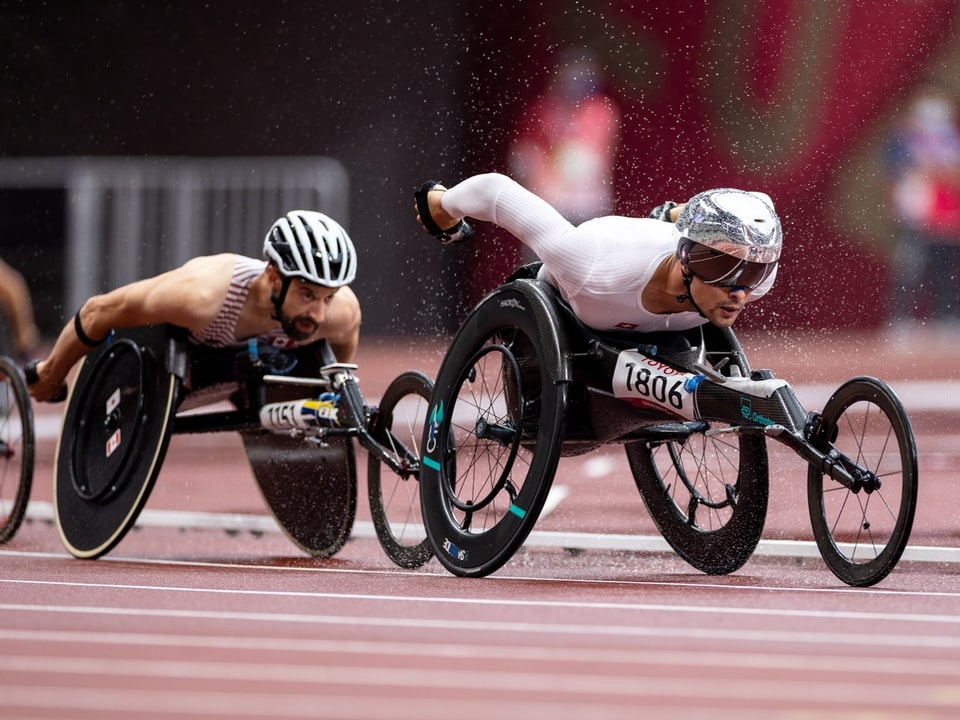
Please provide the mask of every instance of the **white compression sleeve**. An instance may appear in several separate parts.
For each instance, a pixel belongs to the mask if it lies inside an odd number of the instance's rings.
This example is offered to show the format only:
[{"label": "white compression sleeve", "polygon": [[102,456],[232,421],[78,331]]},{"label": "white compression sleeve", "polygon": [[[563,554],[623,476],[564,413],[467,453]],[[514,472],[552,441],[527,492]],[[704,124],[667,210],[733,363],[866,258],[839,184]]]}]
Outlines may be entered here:
[{"label": "white compression sleeve", "polygon": [[443,196],[441,202],[445,211],[454,216],[467,216],[478,220],[492,222],[508,231],[528,247],[549,266],[554,276],[562,283],[564,278],[569,278],[578,287],[588,275],[593,264],[595,243],[591,242],[593,233],[583,234],[575,233],[576,228],[547,202],[504,175],[490,173],[473,176],[451,188]]}]

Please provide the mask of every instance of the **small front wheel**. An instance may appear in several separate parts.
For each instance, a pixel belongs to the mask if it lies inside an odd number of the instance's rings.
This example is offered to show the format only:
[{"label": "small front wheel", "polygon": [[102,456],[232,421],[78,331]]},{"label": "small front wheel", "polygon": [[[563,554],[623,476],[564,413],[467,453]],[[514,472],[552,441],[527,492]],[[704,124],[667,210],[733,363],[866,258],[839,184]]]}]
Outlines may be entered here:
[{"label": "small front wheel", "polygon": [[8,542],[16,533],[25,516],[31,490],[35,449],[32,408],[24,380],[15,364],[7,357],[0,357],[0,544]]},{"label": "small front wheel", "polygon": [[826,403],[813,444],[830,453],[857,482],[851,487],[834,480],[812,464],[808,471],[808,503],[814,536],[823,559],[837,577],[851,586],[870,586],[882,580],[897,564],[907,544],[914,519],[918,489],[916,445],[909,421],[901,402],[889,387],[873,377],[854,378],[841,386]]},{"label": "small front wheel", "polygon": [[421,512],[419,488],[420,463],[422,455],[420,445],[433,386],[432,381],[422,373],[410,371],[396,377],[386,389],[370,428],[372,438],[389,453],[402,469],[397,474],[390,471],[371,450],[368,457],[368,490],[372,520],[380,543],[389,558],[397,565],[404,568],[417,568],[427,562],[433,555],[424,527]]}]

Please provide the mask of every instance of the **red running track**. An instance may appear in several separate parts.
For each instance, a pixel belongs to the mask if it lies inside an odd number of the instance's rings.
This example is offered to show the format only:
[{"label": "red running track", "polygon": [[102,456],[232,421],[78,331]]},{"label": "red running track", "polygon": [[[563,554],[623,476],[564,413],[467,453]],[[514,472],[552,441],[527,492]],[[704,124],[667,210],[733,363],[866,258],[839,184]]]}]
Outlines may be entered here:
[{"label": "red running track", "polygon": [[[529,720],[579,718],[954,718],[960,716],[960,609],[957,462],[960,452],[956,384],[923,353],[892,353],[872,337],[745,339],[754,367],[771,367],[812,398],[852,374],[873,374],[890,381],[911,411],[920,451],[921,494],[910,557],[875,589],[842,586],[802,541],[809,538],[803,465],[771,444],[771,509],[761,549],[739,572],[721,578],[704,576],[652,544],[654,532],[618,447],[562,461],[556,482],[570,494],[537,528],[538,532],[585,533],[602,547],[575,552],[532,541],[493,577],[455,579],[433,561],[417,572],[392,567],[366,528],[365,503],[361,501],[358,533],[333,560],[311,560],[271,527],[234,435],[175,437],[143,522],[106,558],[85,562],[68,557],[44,515],[55,438],[40,441],[33,519],[0,553],[0,718],[408,718],[412,720],[520,717]],[[411,343],[371,340],[360,359],[362,387],[370,399],[400,370],[417,367],[434,375],[440,351],[411,352]],[[653,551],[631,543],[649,537]],[[52,409],[37,408],[44,425]]]}]

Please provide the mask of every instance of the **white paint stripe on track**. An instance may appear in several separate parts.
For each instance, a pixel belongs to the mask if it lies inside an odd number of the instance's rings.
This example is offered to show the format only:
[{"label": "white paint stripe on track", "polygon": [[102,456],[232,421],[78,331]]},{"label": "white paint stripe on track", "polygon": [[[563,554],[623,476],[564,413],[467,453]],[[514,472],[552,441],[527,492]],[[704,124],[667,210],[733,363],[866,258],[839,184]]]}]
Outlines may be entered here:
[{"label": "white paint stripe on track", "polygon": [[[930,411],[954,411],[960,408],[960,381],[950,380],[902,380],[886,382],[897,395],[908,413]],[[803,405],[809,409],[820,409],[839,386],[839,384],[806,384],[794,386],[794,390]]]},{"label": "white paint stripe on track", "polygon": [[[727,615],[731,617],[763,617],[814,620],[841,620],[850,622],[887,623],[902,622],[945,626],[944,632],[960,626],[960,616],[955,614],[884,612],[860,610],[841,610],[719,605],[683,605],[664,603],[581,600],[556,600],[507,597],[453,596],[394,594],[359,592],[306,591],[175,585],[67,580],[0,578],[0,586],[31,586],[55,588],[166,593],[170,594],[230,596],[396,603],[404,605],[469,606],[474,607],[593,610],[650,613],[661,615]],[[723,586],[728,590],[772,592],[773,588]],[[9,603],[0,608],[12,610],[30,605]],[[671,583],[646,581],[645,585],[667,586]],[[798,588],[778,588],[794,594]],[[212,563],[199,563],[192,566],[212,567]],[[252,569],[248,566],[232,565],[236,569]],[[507,582],[511,578],[499,578]],[[713,591],[721,586],[713,585]]]},{"label": "white paint stripe on track", "polygon": [[[218,530],[241,533],[273,533],[281,530],[271,515],[237,514],[145,509],[136,523],[141,527],[162,527],[192,530]],[[533,530],[525,543],[526,547],[548,547],[572,550],[602,550],[649,553],[674,553],[666,541],[660,536]],[[820,558],[820,553],[815,543],[807,541],[761,539],[753,556],[763,557]],[[960,563],[960,547],[908,546],[900,561],[943,563]],[[28,507],[27,518],[36,521],[53,522],[53,509],[51,503],[32,501]],[[357,520],[351,537],[377,538],[372,522]]]},{"label": "white paint stripe on track", "polygon": [[[291,653],[368,655],[497,661],[506,657],[532,663],[571,662],[571,658],[558,654],[555,646],[546,644],[504,645],[473,645],[462,643],[425,642],[403,642],[386,639],[364,640],[264,636],[158,634],[145,632],[123,632],[26,629],[8,630],[0,628],[0,639],[6,644],[14,642],[96,646],[156,647],[182,647],[200,650],[252,650]],[[682,650],[604,647],[579,647],[574,662],[687,667],[734,667],[746,670],[771,670],[837,672],[848,673],[853,668],[870,666],[870,672],[899,676],[944,676],[948,678],[960,677],[960,661],[929,658],[907,658],[893,654],[835,657],[737,651]]]},{"label": "white paint stripe on track", "polygon": [[[432,668],[425,673],[424,668],[368,665],[359,673],[356,668],[333,664],[255,663],[198,660],[126,659],[122,662],[92,657],[70,658],[35,657],[20,655],[0,659],[0,669],[5,677],[12,672],[90,677],[92,683],[103,677],[222,681],[290,685],[350,687],[395,687],[433,691],[455,689],[462,692],[485,691],[501,696],[505,694],[548,695],[553,698],[604,697],[628,697],[640,702],[653,694],[688,697],[690,681],[686,678],[640,677],[625,670],[569,673],[559,683],[556,675],[536,666],[528,669],[500,669],[496,663],[486,668]],[[811,697],[829,698],[832,703],[859,707],[876,699],[877,688],[874,683],[843,675],[805,681],[764,678],[761,683],[731,683],[728,678],[704,677],[698,680],[698,692],[712,698],[789,701],[794,702]],[[898,684],[894,693],[890,688],[884,702],[886,707],[945,708],[944,701],[925,686]],[[195,691],[179,691],[188,698]]]},{"label": "white paint stripe on track", "polygon": [[[705,591],[722,590],[735,593],[760,591],[769,594],[785,593],[818,595],[847,594],[852,591],[847,585],[825,586],[774,586],[758,584],[730,584],[721,579],[715,582],[699,577],[695,583],[684,580],[609,578],[591,578],[512,574],[502,571],[493,577],[498,581],[548,584],[553,585],[603,585],[682,588],[686,591],[700,590]],[[299,573],[327,575],[419,576],[429,578],[445,575],[445,571],[428,569],[410,570],[394,567],[374,568],[319,565],[315,564],[290,566],[265,563],[204,560],[190,560],[123,555],[116,553],[99,559],[97,563],[121,563],[170,567],[211,568],[278,573]],[[889,589],[873,586],[854,590],[859,595],[896,595],[900,597],[935,597],[957,599],[960,593],[943,590],[917,590]],[[31,551],[0,549],[0,556],[50,560],[62,560],[70,558],[65,552]],[[66,584],[62,582],[0,578],[0,584],[32,583],[43,584]],[[454,599],[455,602],[469,602],[479,604],[502,604],[502,600],[482,600],[472,597],[468,599]],[[360,597],[377,599],[369,594]],[[380,599],[396,599],[391,596],[384,596]],[[287,594],[277,590],[275,594]]]},{"label": "white paint stripe on track", "polygon": [[[674,605],[654,606],[645,605],[630,606],[630,610],[653,613],[659,620],[645,625],[636,621],[617,623],[587,623],[520,620],[417,617],[404,617],[395,613],[383,615],[351,615],[331,613],[209,610],[186,608],[153,608],[95,605],[39,605],[35,603],[0,603],[0,613],[39,614],[150,618],[204,620],[208,627],[210,622],[277,623],[296,625],[336,626],[352,625],[358,627],[427,630],[463,633],[541,634],[555,637],[574,636],[647,637],[720,641],[734,641],[742,645],[749,643],[773,644],[779,646],[795,644],[810,645],[960,649],[960,636],[939,632],[878,632],[872,613],[857,613],[865,624],[865,630],[834,630],[753,628],[746,626],[676,626],[664,623],[662,615],[669,612],[701,612],[723,616],[731,611],[732,607],[694,608]],[[362,596],[369,599],[409,603],[411,598],[403,596]],[[767,615],[789,618],[804,613],[796,610],[769,611]],[[441,598],[433,602],[462,602],[472,605],[477,603],[471,599]],[[896,621],[913,622],[906,616],[880,613]],[[175,588],[151,588],[165,593]],[[188,588],[192,592],[201,592],[199,588]],[[516,604],[505,600],[503,605]],[[266,594],[253,591],[246,594]]]}]

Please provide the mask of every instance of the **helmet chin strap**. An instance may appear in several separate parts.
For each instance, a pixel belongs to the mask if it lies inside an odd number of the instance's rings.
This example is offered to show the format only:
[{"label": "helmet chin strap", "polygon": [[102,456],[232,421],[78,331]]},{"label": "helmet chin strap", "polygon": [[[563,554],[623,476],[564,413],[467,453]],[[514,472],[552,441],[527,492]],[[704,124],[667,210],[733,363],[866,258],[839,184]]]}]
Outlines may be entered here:
[{"label": "helmet chin strap", "polygon": [[282,322],[282,308],[291,283],[291,278],[284,276],[282,278],[279,294],[274,293],[272,288],[270,298],[274,306],[274,313],[272,317],[275,320]]},{"label": "helmet chin strap", "polygon": [[686,294],[676,296],[677,302],[682,304],[686,302],[689,302],[701,317],[708,318],[705,314],[693,299],[691,288],[692,275],[685,272],[682,275],[686,291]]}]

